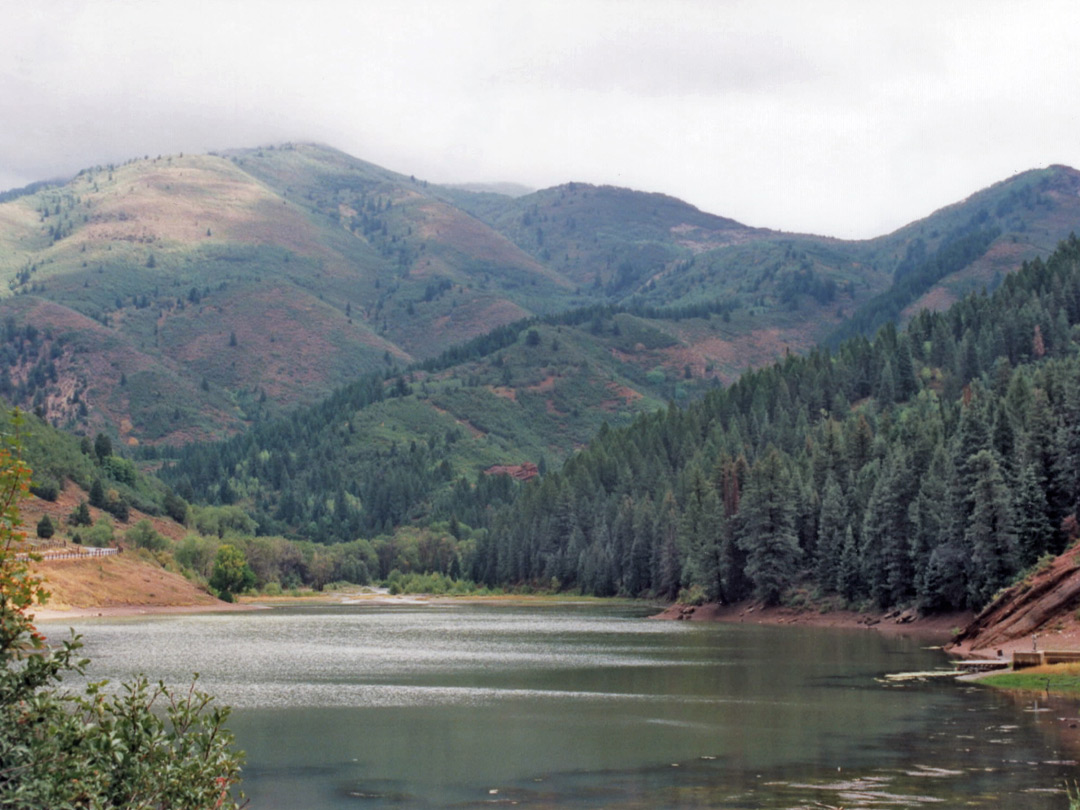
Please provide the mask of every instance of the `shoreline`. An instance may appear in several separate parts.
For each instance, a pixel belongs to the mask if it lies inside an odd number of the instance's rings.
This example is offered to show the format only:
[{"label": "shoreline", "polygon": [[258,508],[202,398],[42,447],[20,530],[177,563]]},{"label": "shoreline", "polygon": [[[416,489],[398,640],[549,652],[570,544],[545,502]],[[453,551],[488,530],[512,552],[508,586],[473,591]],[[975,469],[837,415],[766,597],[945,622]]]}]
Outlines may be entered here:
[{"label": "shoreline", "polygon": [[[515,604],[606,604],[621,600],[550,595],[528,595],[458,596],[419,594],[390,594],[384,590],[365,589],[289,596],[261,596],[243,597],[236,603],[221,602],[179,605],[142,604],[99,606],[45,607],[32,611],[33,621],[54,624],[68,619],[111,618],[180,614],[242,612],[300,605],[342,605],[384,607],[398,607],[471,603]],[[857,630],[872,630],[892,635],[919,635],[946,643],[971,621],[971,613],[953,613],[923,617],[907,612],[894,611],[881,615],[845,610],[824,611],[777,606],[766,607],[756,603],[746,602],[732,605],[706,604],[699,606],[687,606],[676,603],[666,606],[652,604],[658,612],[646,618],[661,621],[690,621]],[[952,654],[970,658],[981,651],[953,647]],[[646,608],[651,603],[622,600]]]},{"label": "shoreline", "polygon": [[67,619],[99,618],[121,618],[141,616],[180,614],[242,612],[303,605],[332,605],[386,607],[397,607],[464,604],[469,602],[499,604],[552,604],[571,605],[604,604],[619,602],[633,604],[633,600],[624,600],[575,596],[506,594],[481,596],[473,595],[400,594],[392,595],[385,589],[367,589],[360,590],[345,590],[322,593],[315,592],[296,596],[244,596],[232,604],[220,601],[180,605],[154,604],[130,605],[45,607],[29,611],[35,623],[60,623]]},{"label": "shoreline", "polygon": [[917,635],[947,642],[971,622],[974,614],[967,612],[920,616],[911,611],[890,611],[883,614],[871,614],[848,610],[833,610],[825,611],[777,606],[765,606],[752,602],[743,602],[730,605],[710,603],[695,607],[674,603],[650,619],[663,620],[705,621],[732,624],[748,624],[778,626],[796,626],[856,630],[871,630],[892,635]]},{"label": "shoreline", "polygon": [[103,617],[117,618],[150,615],[232,612],[264,609],[260,606],[221,602],[217,604],[173,605],[124,605],[53,608],[39,608],[28,612],[34,623],[58,623],[68,619],[98,618]]}]

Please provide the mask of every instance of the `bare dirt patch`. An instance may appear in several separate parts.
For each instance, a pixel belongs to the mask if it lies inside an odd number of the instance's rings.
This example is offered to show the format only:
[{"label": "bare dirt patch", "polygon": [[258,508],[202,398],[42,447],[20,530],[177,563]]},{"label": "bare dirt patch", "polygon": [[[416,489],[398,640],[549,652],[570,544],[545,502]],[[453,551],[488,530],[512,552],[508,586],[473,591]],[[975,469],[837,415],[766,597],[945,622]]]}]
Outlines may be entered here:
[{"label": "bare dirt patch", "polygon": [[514,388],[503,386],[495,386],[490,385],[486,386],[486,389],[496,396],[513,402],[517,402],[517,394]]},{"label": "bare dirt patch", "polygon": [[195,606],[214,607],[223,604],[182,576],[165,570],[136,553],[127,552],[116,555],[85,560],[71,560],[43,563],[35,566],[35,571],[44,578],[51,595],[48,606],[51,611],[62,611],[74,608]]},{"label": "bare dirt patch", "polygon": [[508,239],[496,233],[479,221],[450,206],[434,201],[428,201],[411,207],[410,212],[417,221],[417,231],[421,238],[445,244],[483,261],[497,265],[501,264],[528,268],[532,272],[545,277],[564,287],[571,286],[570,282],[555,272],[536,262]]},{"label": "bare dirt patch", "polygon": [[615,412],[623,408],[629,407],[632,403],[643,398],[641,393],[633,389],[615,382],[610,381],[605,384],[606,389],[612,394],[614,398],[602,401],[599,405],[600,408],[608,412]]},{"label": "bare dirt patch", "polygon": [[538,467],[533,462],[524,462],[523,464],[517,465],[495,465],[484,470],[485,474],[490,475],[508,475],[513,478],[520,481],[527,481],[539,475]]},{"label": "bare dirt patch", "polygon": [[[301,231],[310,229],[295,208],[284,204],[269,190],[222,158],[204,157],[181,163],[148,165],[142,162],[118,172],[116,181],[89,195],[91,207],[89,223],[74,235],[77,241],[93,242],[124,241],[180,243],[205,243],[214,237],[279,243]],[[310,245],[310,238],[298,240],[297,247]]]},{"label": "bare dirt patch", "polygon": [[530,392],[548,392],[554,390],[556,384],[557,378],[555,375],[549,375],[539,382],[533,385],[526,387],[526,390]]},{"label": "bare dirt patch", "polygon": [[[679,334],[684,345],[657,351],[664,366],[681,372],[688,365],[695,377],[715,376],[727,383],[733,382],[748,368],[758,368],[774,362],[781,358],[789,351],[803,351],[812,344],[814,336],[811,328],[789,329],[778,327],[766,327],[747,333],[727,337],[719,335]],[[713,372],[706,371],[711,365]]]},{"label": "bare dirt patch", "polygon": [[762,237],[752,229],[744,228],[738,228],[713,230],[684,223],[670,227],[670,231],[675,237],[676,243],[690,250],[695,254],[749,242]]},{"label": "bare dirt patch", "polygon": [[908,320],[920,311],[924,309],[938,312],[946,309],[958,300],[958,296],[950,290],[940,285],[936,285],[903,310],[900,317],[904,320]]}]

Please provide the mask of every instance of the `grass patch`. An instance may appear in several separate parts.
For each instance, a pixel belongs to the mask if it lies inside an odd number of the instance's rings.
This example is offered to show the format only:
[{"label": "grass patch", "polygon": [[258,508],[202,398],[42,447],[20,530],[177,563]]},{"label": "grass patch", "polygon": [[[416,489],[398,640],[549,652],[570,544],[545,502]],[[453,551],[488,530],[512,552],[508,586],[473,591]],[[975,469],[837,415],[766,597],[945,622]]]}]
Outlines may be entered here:
[{"label": "grass patch", "polygon": [[1080,695],[1080,664],[1061,664],[1039,667],[1035,667],[1017,672],[1009,672],[982,677],[978,682],[997,688],[1069,695]]}]

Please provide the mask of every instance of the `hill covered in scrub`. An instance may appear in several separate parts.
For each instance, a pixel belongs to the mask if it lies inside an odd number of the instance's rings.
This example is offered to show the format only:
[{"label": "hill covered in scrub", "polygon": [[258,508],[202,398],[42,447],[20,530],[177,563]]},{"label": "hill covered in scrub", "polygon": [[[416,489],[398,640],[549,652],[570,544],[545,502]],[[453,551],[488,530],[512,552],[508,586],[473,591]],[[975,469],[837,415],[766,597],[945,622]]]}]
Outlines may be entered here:
[{"label": "hill covered in scrub", "polygon": [[[752,228],[666,196],[576,183],[515,195],[434,186],[317,145],[288,144],[216,154],[151,157],[87,169],[66,184],[41,184],[6,194],[0,206],[0,280],[7,297],[0,304],[6,339],[0,363],[0,394],[56,424],[91,436],[102,430],[123,444],[177,445],[226,436],[321,399],[366,374],[390,376],[506,325],[596,309],[573,337],[595,371],[573,391],[587,403],[618,402],[620,390],[646,408],[671,398],[682,402],[790,351],[804,351],[850,322],[865,330],[922,302],[938,306],[973,288],[995,284],[1014,262],[1048,251],[1078,221],[1077,173],[1061,167],[1019,175],[891,235],[859,243]],[[504,407],[498,397],[542,384],[563,361],[540,351],[528,373],[506,385],[495,354],[474,351],[469,367],[442,366],[443,376],[469,387],[467,409],[478,414]],[[544,455],[560,459],[595,431],[597,419],[580,419],[555,396],[551,408],[563,414],[558,430],[511,440],[503,463]],[[423,410],[423,419],[442,425],[438,403]]]}]

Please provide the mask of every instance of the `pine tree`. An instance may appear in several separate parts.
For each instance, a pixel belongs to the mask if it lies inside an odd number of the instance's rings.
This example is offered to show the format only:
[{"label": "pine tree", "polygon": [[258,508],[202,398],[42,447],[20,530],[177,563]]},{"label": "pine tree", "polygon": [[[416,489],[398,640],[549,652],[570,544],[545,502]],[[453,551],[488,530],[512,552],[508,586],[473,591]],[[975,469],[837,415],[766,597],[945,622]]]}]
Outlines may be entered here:
[{"label": "pine tree", "polygon": [[862,590],[861,568],[859,559],[858,544],[850,524],[845,527],[842,549],[837,573],[836,590],[850,602],[861,596]]},{"label": "pine tree", "polygon": [[831,472],[826,479],[822,496],[818,526],[815,574],[817,581],[828,591],[835,590],[838,577],[847,521],[846,509],[842,490]]},{"label": "pine tree", "polygon": [[751,468],[740,506],[741,528],[738,544],[747,554],[746,574],[753,584],[755,596],[768,604],[775,604],[794,580],[801,554],[795,529],[794,486],[785,460],[777,449],[771,447],[763,457]]},{"label": "pine tree", "polygon": [[88,496],[90,505],[99,508],[105,508],[107,505],[104,488],[99,478],[95,479],[91,486]]},{"label": "pine tree", "polygon": [[659,557],[656,569],[655,588],[657,597],[668,599],[674,599],[678,592],[681,584],[682,562],[677,542],[678,526],[677,505],[673,494],[668,490],[661,504],[657,521],[656,540]]},{"label": "pine tree", "polygon": [[864,580],[868,586],[872,597],[882,606],[901,603],[912,595],[914,575],[910,555],[911,526],[909,522],[909,510],[915,478],[908,464],[908,457],[902,448],[897,448],[887,459],[877,480],[863,521],[861,559]]},{"label": "pine tree", "polygon": [[692,551],[691,583],[701,586],[708,601],[720,601],[724,590],[721,575],[721,538],[723,521],[723,509],[719,497],[714,489],[709,486],[702,504],[702,510],[697,541]]},{"label": "pine tree", "polygon": [[1038,483],[1038,479],[1032,465],[1024,464],[1020,469],[1014,491],[1013,508],[1015,523],[1017,558],[1018,565],[1023,568],[1033,565],[1049,548],[1053,534],[1053,528],[1050,524],[1047,515],[1048,510],[1045,493]]},{"label": "pine tree", "polygon": [[36,534],[39,539],[50,539],[55,534],[55,528],[48,514],[44,514],[37,524],[36,529]]},{"label": "pine tree", "polygon": [[970,590],[971,604],[984,605],[999,588],[1005,585],[1016,570],[1016,542],[1008,493],[997,462],[989,451],[982,451],[971,458],[971,466],[974,477],[971,514],[965,536],[966,545],[972,548]]},{"label": "pine tree", "polygon": [[634,505],[633,538],[630,551],[630,561],[626,576],[626,591],[632,595],[640,595],[652,588],[651,562],[653,557],[654,539],[654,522],[653,505],[651,500],[647,495]]},{"label": "pine tree", "polygon": [[946,479],[949,463],[943,446],[939,445],[926,471],[921,479],[916,497],[911,503],[909,509],[909,522],[911,526],[910,554],[914,587],[919,604],[924,605],[932,601],[928,593],[927,572],[933,550],[948,537],[946,533],[949,518],[948,509],[948,490]]}]

